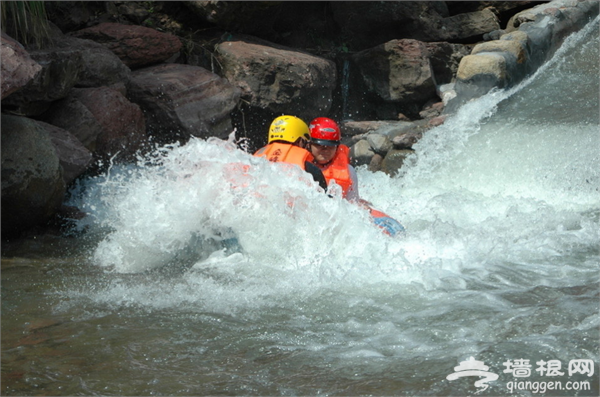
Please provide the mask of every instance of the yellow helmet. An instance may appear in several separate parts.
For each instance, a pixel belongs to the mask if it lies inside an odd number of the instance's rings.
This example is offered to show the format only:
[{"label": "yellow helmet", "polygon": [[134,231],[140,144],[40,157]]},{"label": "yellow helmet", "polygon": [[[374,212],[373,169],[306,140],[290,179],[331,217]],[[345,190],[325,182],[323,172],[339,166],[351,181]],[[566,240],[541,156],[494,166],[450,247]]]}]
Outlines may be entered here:
[{"label": "yellow helmet", "polygon": [[306,140],[310,140],[310,132],[306,123],[302,120],[294,116],[284,115],[274,119],[270,126],[269,130],[268,143],[274,141],[281,140],[293,143],[299,138],[305,138]]}]

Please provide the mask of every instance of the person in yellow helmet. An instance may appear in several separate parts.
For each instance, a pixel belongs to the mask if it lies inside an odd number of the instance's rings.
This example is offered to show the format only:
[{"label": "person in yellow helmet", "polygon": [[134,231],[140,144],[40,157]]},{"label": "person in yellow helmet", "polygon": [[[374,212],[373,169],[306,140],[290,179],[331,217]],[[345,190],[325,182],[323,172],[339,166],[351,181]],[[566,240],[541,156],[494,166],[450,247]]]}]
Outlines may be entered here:
[{"label": "person in yellow helmet", "polygon": [[270,126],[268,136],[268,141],[267,145],[257,151],[253,156],[264,157],[273,162],[282,162],[296,165],[310,174],[323,190],[327,191],[327,182],[322,172],[313,162],[314,158],[308,149],[310,140],[310,134],[308,126],[305,122],[297,117],[288,115],[283,115],[274,119]]}]

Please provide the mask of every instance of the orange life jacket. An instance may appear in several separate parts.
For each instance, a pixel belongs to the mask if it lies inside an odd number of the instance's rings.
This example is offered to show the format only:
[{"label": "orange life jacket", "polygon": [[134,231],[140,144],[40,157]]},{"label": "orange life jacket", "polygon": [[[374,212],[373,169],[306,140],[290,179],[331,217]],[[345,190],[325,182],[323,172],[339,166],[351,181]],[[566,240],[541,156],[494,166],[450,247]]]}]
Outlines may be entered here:
[{"label": "orange life jacket", "polygon": [[352,184],[349,168],[348,167],[350,163],[349,158],[349,149],[347,146],[340,144],[337,149],[334,158],[328,163],[323,165],[319,164],[316,164],[322,171],[328,183],[333,179],[336,183],[342,187],[343,193],[343,197],[345,198]]},{"label": "orange life jacket", "polygon": [[288,143],[274,142],[267,145],[257,151],[253,156],[260,157],[266,157],[269,161],[276,162],[281,162],[293,164],[300,166],[302,170],[305,170],[305,162],[307,161],[312,162],[313,158],[312,154],[305,149]]}]

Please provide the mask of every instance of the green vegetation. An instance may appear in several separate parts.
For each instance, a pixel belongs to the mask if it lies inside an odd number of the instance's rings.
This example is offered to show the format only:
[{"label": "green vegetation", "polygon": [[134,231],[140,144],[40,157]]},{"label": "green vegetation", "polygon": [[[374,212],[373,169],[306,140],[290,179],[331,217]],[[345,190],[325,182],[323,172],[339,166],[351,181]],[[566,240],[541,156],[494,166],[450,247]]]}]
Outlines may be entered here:
[{"label": "green vegetation", "polygon": [[50,41],[50,29],[46,13],[45,5],[43,1],[0,1],[1,13],[1,25],[4,32],[25,46],[31,46],[39,48]]}]

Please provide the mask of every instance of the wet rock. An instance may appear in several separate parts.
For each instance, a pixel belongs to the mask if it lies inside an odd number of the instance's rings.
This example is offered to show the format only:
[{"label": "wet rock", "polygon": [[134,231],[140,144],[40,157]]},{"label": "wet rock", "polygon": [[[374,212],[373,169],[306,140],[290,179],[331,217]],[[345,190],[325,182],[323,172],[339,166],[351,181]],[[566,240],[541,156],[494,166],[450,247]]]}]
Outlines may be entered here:
[{"label": "wet rock", "polygon": [[376,172],[381,170],[382,164],[384,157],[380,154],[375,154],[371,159],[371,160],[368,165],[368,170],[372,172]]},{"label": "wet rock", "polygon": [[442,115],[431,118],[428,122],[428,125],[432,127],[436,127],[440,125],[444,124],[444,123],[448,116],[446,115]]},{"label": "wet rock", "polygon": [[406,133],[401,133],[397,135],[392,138],[392,142],[395,149],[411,149],[414,144],[417,143],[422,136],[422,133],[418,132],[404,132]]},{"label": "wet rock", "polygon": [[60,164],[63,170],[63,179],[66,186],[70,185],[75,179],[85,172],[92,161],[92,153],[87,149],[83,145],[77,138],[66,130],[60,128],[40,121],[36,122],[47,131],[56,150]]},{"label": "wet rock", "polygon": [[425,43],[428,53],[436,85],[441,85],[451,83],[455,76],[462,58],[471,53],[471,47],[466,45],[454,43],[442,42],[435,42],[433,43]]},{"label": "wet rock", "polygon": [[356,166],[364,165],[368,165],[371,161],[375,153],[371,148],[370,144],[368,143],[366,139],[362,139],[355,144],[351,146],[350,151],[350,157],[352,160],[352,164]]},{"label": "wet rock", "polygon": [[442,100],[445,108],[448,105],[449,101],[456,97],[456,92],[454,88],[454,84],[452,83],[448,83],[450,84],[444,84],[437,87],[437,91],[438,95]]},{"label": "wet rock", "polygon": [[80,51],[67,48],[54,48],[49,49],[30,51],[31,56],[42,68],[40,72],[24,86],[20,90],[3,100],[3,105],[13,106],[20,115],[37,116],[46,111],[52,102],[67,96],[70,91],[78,82],[80,73],[83,69],[83,58]]},{"label": "wet rock", "polygon": [[479,11],[464,13],[445,18],[441,22],[441,26],[438,31],[439,35],[439,41],[458,41],[469,42],[481,40],[484,34],[496,30],[500,29],[499,21],[493,9],[487,8]]},{"label": "wet rock", "polygon": [[237,104],[240,97],[240,89],[231,84],[226,80],[203,68],[188,65],[168,64],[159,65],[137,70],[133,72],[128,94],[130,100],[140,106],[145,115],[148,134],[158,142],[171,143],[179,139],[185,142],[191,136],[206,138],[210,136],[215,136],[226,139],[233,129],[230,114]]},{"label": "wet rock", "polygon": [[402,166],[406,158],[414,152],[411,150],[399,150],[393,149],[388,152],[382,162],[381,166],[381,170],[386,173],[390,175],[395,175]]},{"label": "wet rock", "polygon": [[419,114],[422,119],[431,119],[431,118],[439,116],[442,112],[444,108],[444,103],[442,102],[434,102],[432,103],[428,103]]},{"label": "wet rock", "polygon": [[92,151],[97,159],[106,160],[116,155],[115,160],[119,161],[132,160],[135,154],[140,148],[146,137],[146,129],[144,116],[139,106],[131,102],[117,89],[106,87],[98,87],[94,88],[86,88],[74,89],[68,98],[55,104],[49,113],[48,123],[67,130],[76,137],[88,150]]},{"label": "wet rock", "polygon": [[555,0],[521,12],[512,17],[506,28],[507,33],[498,40],[480,44],[475,52],[463,58],[459,66],[455,88],[457,96],[448,103],[449,111],[454,111],[467,101],[485,94],[494,88],[507,88],[517,83],[530,74],[553,55],[568,35],[580,29],[599,13],[597,1],[589,0],[577,1]]},{"label": "wet rock", "polygon": [[68,131],[80,141],[85,148],[92,152],[96,151],[96,142],[97,138],[102,132],[102,126],[86,106],[73,94],[68,97],[54,103],[48,111],[44,120],[50,124],[59,127]]},{"label": "wet rock", "polygon": [[352,57],[359,69],[366,86],[383,100],[389,102],[418,102],[423,103],[436,96],[435,84],[427,47],[420,41],[408,39],[393,40],[373,48],[359,52]]},{"label": "wet rock", "polygon": [[109,87],[99,87],[95,88],[84,88],[74,90],[74,97],[84,105],[102,128],[101,132],[96,139],[95,156],[104,160],[114,156],[116,161],[132,161],[135,157],[136,152],[140,149],[146,138],[146,128],[144,116],[139,106],[131,102],[119,91]]},{"label": "wet rock", "polygon": [[24,86],[36,76],[41,71],[42,67],[30,57],[29,53],[25,50],[21,44],[2,32],[1,35],[1,48],[0,52],[1,70],[2,77],[0,90],[2,99],[7,97]]},{"label": "wet rock", "polygon": [[483,40],[485,41],[498,40],[500,39],[502,35],[506,34],[506,31],[504,30],[496,30],[491,32],[490,32],[483,35]]},{"label": "wet rock", "polygon": [[293,49],[246,37],[234,37],[229,41],[219,43],[216,48],[217,57],[222,68],[221,74],[233,84],[241,89],[242,97],[250,106],[268,110],[277,113],[287,113],[292,105],[295,115],[308,121],[316,114],[327,114],[331,106],[332,94],[336,79],[336,67],[332,61]]},{"label": "wet rock", "polygon": [[49,134],[35,121],[27,118],[2,114],[2,140],[1,144],[2,156],[2,217],[2,233],[4,238],[15,236],[35,226],[42,225],[52,217],[60,206],[65,192],[65,185],[60,164],[60,160],[52,143]]},{"label": "wet rock", "polygon": [[78,76],[76,87],[93,87],[106,86],[118,83],[127,83],[131,76],[131,70],[111,51],[104,46],[91,40],[80,39],[68,36],[64,36],[59,39],[55,39],[56,46],[59,48],[68,48],[81,53],[82,65],[82,69]]},{"label": "wet rock", "polygon": [[417,127],[417,123],[408,121],[375,120],[371,121],[350,121],[342,122],[341,125],[342,131],[344,135],[358,135],[370,133],[375,133],[387,136],[393,138],[396,134],[410,131]]},{"label": "wet rock", "polygon": [[105,46],[114,53],[122,60],[124,64],[133,69],[162,62],[179,52],[182,46],[181,41],[174,35],[163,33],[153,29],[135,25],[127,25],[115,23],[101,23],[101,24],[71,33],[72,36],[79,38],[93,40]]},{"label": "wet rock", "polygon": [[385,155],[393,146],[392,142],[385,135],[372,133],[368,135],[366,139],[369,144],[371,148],[376,154]]}]

